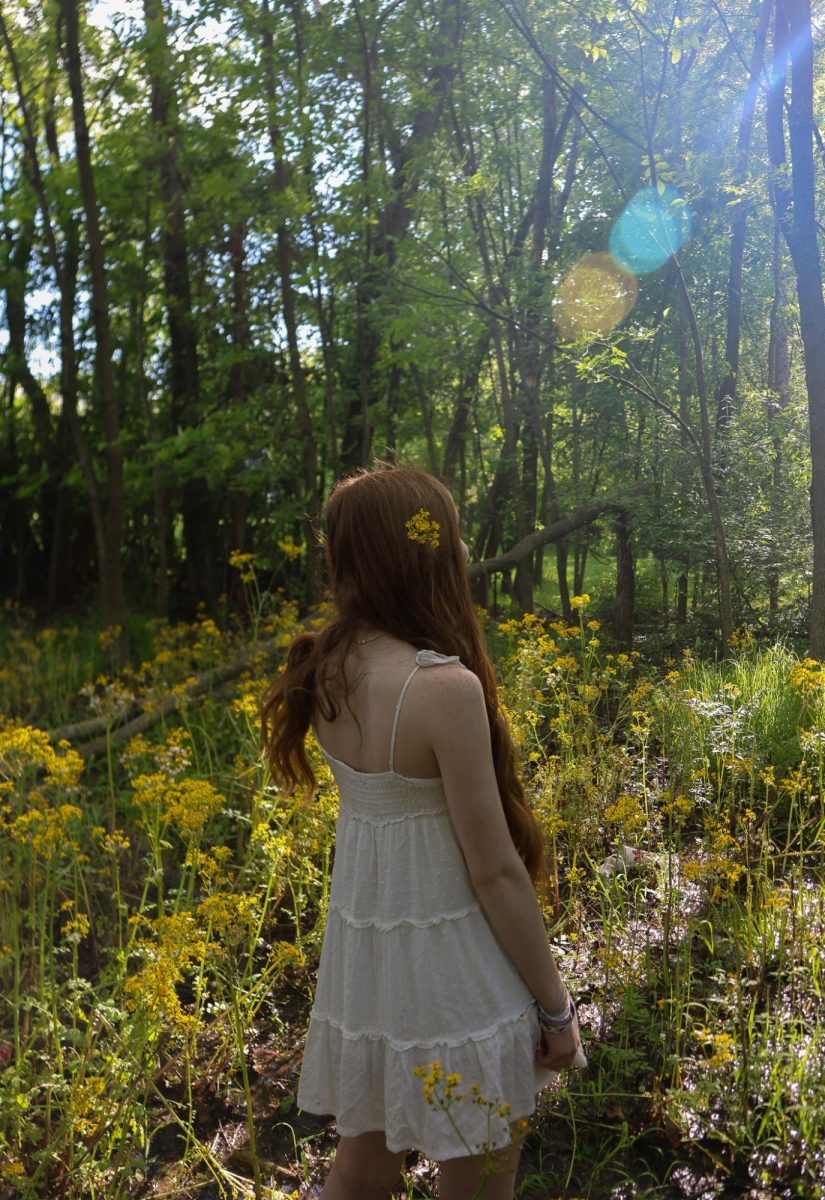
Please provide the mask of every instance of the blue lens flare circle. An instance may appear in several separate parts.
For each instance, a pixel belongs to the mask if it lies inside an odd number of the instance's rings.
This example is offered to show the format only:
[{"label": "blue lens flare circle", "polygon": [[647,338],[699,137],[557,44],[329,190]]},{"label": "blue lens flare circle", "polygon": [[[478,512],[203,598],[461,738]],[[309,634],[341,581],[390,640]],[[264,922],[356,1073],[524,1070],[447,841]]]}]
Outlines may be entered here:
[{"label": "blue lens flare circle", "polygon": [[614,224],[610,235],[609,250],[614,259],[623,269],[636,275],[652,272],[664,264],[670,256],[680,249],[691,235],[692,216],[689,204],[673,187],[661,186],[641,189],[629,202]]}]

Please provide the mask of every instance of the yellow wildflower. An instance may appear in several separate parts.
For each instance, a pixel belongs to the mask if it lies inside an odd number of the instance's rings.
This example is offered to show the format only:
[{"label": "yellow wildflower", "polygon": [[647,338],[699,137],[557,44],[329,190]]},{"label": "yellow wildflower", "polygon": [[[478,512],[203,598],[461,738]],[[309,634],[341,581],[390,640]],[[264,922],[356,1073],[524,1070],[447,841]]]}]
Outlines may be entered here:
[{"label": "yellow wildflower", "polygon": [[423,545],[428,545],[437,550],[440,544],[440,523],[433,518],[429,511],[422,507],[411,517],[406,521],[405,526],[408,539]]},{"label": "yellow wildflower", "polygon": [[254,561],[254,554],[247,552],[242,552],[239,550],[233,550],[230,554],[228,562],[231,567],[238,569],[245,567]]},{"label": "yellow wildflower", "polygon": [[293,560],[300,558],[303,553],[303,546],[296,544],[291,535],[288,535],[278,542],[278,547],[288,559]]}]

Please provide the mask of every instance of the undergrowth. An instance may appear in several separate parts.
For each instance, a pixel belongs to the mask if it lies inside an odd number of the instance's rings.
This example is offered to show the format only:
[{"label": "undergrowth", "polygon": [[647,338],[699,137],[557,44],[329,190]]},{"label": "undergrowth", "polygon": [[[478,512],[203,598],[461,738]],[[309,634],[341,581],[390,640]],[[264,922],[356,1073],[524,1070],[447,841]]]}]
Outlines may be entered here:
[{"label": "undergrowth", "polygon": [[[258,592],[253,563],[246,570],[252,627],[212,620],[143,626],[144,660],[124,671],[113,670],[113,640],[75,629],[43,629],[15,610],[6,612],[0,700],[0,1194],[10,1200],[214,1196],[290,1197],[322,1172],[332,1144],[329,1125],[296,1112],[294,1101],[303,1032],[323,930],[336,815],[334,783],[316,746],[309,747],[320,787],[312,804],[274,788],[259,759],[258,706],[261,693],[300,622],[294,604]],[[578,1006],[590,1068],[568,1073],[543,1097],[524,1156],[520,1196],[647,1194],[690,1169],[791,1195],[821,1196],[825,1174],[824,888],[825,667],[777,646],[753,646],[744,634],[730,662],[705,662],[688,653],[662,667],[606,643],[580,596],[574,625],[531,618],[486,624],[506,710],[520,747],[528,790],[547,837],[552,870],[545,911],[554,949]],[[244,654],[256,639],[267,644],[227,683],[191,694],[212,669]],[[408,1197],[433,1195],[430,1167],[411,1158],[406,1173]],[[433,1102],[442,1102],[434,1075],[428,1082]]]}]

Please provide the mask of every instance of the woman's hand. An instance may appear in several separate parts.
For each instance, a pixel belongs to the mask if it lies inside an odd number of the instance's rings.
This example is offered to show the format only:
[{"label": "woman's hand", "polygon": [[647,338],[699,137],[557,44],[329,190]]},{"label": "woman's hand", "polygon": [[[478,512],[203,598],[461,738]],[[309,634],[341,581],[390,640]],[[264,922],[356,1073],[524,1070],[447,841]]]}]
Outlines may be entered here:
[{"label": "woman's hand", "polygon": [[540,1042],[536,1052],[536,1060],[539,1065],[551,1070],[558,1071],[571,1067],[575,1060],[581,1043],[578,1024],[578,1020],[574,1019],[573,1023],[566,1029],[559,1033],[550,1034],[545,1031],[541,1032]]}]

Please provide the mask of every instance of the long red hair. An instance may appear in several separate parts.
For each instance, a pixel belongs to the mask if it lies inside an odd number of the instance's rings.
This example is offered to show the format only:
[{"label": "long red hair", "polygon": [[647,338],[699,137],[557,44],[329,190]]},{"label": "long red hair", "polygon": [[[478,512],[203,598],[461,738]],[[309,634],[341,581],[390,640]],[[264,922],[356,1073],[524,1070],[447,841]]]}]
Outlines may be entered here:
[{"label": "long red hair", "polygon": [[[514,843],[535,884],[546,880],[546,857],[542,833],[525,797],[518,773],[513,739],[498,705],[496,683],[470,593],[455,504],[447,488],[433,476],[415,468],[381,466],[373,470],[362,469],[336,483],[325,508],[325,555],[338,617],[321,631],[300,633],[289,646],[285,668],[267,689],[262,701],[262,738],[271,774],[292,789],[302,785],[313,791],[316,781],[304,744],[315,705],[327,720],[334,720],[340,711],[327,686],[332,679],[341,678],[345,700],[348,684],[339,666],[345,660],[360,629],[368,625],[419,648],[457,656],[481,680],[490,728],[495,773],[507,822]],[[430,530],[438,523],[437,546],[431,538],[412,540],[407,522],[424,508]]]}]

